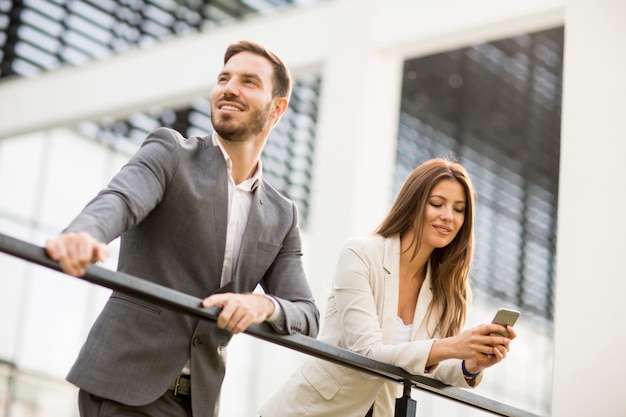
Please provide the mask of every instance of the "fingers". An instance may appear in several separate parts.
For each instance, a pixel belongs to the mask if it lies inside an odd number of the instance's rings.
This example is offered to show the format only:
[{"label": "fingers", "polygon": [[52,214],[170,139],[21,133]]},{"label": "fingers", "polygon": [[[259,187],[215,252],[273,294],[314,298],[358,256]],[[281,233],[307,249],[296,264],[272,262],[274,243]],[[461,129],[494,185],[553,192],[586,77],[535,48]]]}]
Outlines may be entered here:
[{"label": "fingers", "polygon": [[55,238],[47,240],[45,245],[45,249],[49,257],[54,260],[58,261],[63,271],[71,275],[79,277],[84,275],[85,271],[93,262],[100,261],[105,261],[109,256],[109,252],[107,246],[103,243],[99,242],[88,234],[82,233],[65,233],[60,235]]},{"label": "fingers", "polygon": [[513,327],[511,326],[507,326],[507,330],[509,334],[508,338],[511,340],[512,340],[517,337],[517,335]]},{"label": "fingers", "polygon": [[[511,339],[496,334],[491,336],[492,338],[496,339],[491,345],[491,353],[487,355],[487,357],[494,360],[494,363],[500,362],[502,360],[506,357],[510,349],[510,345]],[[509,329],[510,331],[510,326],[507,326]]]},{"label": "fingers", "polygon": [[104,262],[109,258],[110,254],[108,247],[108,246],[100,242],[96,242],[96,243],[93,248],[92,258],[92,262]]},{"label": "fingers", "polygon": [[274,308],[273,304],[266,296],[258,294],[244,294],[224,293],[209,296],[203,300],[202,306],[206,308],[216,306],[221,308],[217,321],[218,327],[225,329],[234,334],[240,333],[246,330],[250,324],[257,324],[263,322],[271,313]]},{"label": "fingers", "polygon": [[[500,360],[505,357],[510,348],[511,338],[517,336],[510,326],[505,327],[497,324],[484,324],[472,329],[472,333],[471,342],[469,346],[474,353],[473,357],[478,359],[485,358],[492,358]],[[510,337],[504,337],[501,333],[506,330],[510,332]]]},{"label": "fingers", "polygon": [[508,326],[501,325],[499,324],[491,323],[482,326],[488,334],[492,333],[504,336],[506,337],[507,335],[507,327],[510,327]]},{"label": "fingers", "polygon": [[504,326],[497,324],[489,324],[487,325],[480,326],[492,340],[490,340],[489,344],[494,345],[500,344],[508,346],[508,345],[515,336],[516,338],[516,334],[511,326]]},{"label": "fingers", "polygon": [[506,357],[509,350],[508,346],[499,345],[493,347],[493,354],[498,360],[499,361],[505,358]]},{"label": "fingers", "polygon": [[504,347],[500,346],[495,346],[490,348],[491,350],[491,354],[483,354],[479,357],[476,357],[468,360],[467,359],[468,363],[472,363],[472,369],[478,369],[482,370],[490,367],[498,363],[503,360],[506,356],[507,351]]},{"label": "fingers", "polygon": [[[471,363],[472,369],[484,369],[492,366],[498,363],[507,357],[510,347],[511,340],[517,336],[514,330],[509,326],[503,326],[495,324],[483,324],[461,334],[466,334],[466,339],[468,343],[466,346],[468,356],[461,357],[461,359],[465,359]],[[509,331],[509,337],[504,337],[499,333],[505,330]]]}]

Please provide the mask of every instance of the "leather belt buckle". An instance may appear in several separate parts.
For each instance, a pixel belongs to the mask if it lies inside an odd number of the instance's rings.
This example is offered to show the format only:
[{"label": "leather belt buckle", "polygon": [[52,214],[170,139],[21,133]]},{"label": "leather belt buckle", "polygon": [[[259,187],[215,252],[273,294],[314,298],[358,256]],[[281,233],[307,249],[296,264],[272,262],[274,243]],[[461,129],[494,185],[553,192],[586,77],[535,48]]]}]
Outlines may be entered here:
[{"label": "leather belt buckle", "polygon": [[180,380],[182,376],[182,374],[179,374],[176,379],[175,382],[174,386],[174,390],[173,391],[175,396],[179,395],[178,394],[178,390],[180,386]]},{"label": "leather belt buckle", "polygon": [[190,388],[190,376],[183,374],[179,374],[174,382],[170,387],[173,392],[173,396],[180,396],[184,395],[187,396],[191,395]]}]

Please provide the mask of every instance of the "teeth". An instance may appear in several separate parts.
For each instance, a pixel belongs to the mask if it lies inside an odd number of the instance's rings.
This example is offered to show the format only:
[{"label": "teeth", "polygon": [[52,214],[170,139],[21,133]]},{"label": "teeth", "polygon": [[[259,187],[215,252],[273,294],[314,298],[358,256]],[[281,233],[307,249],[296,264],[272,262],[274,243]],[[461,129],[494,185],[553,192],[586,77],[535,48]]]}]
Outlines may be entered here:
[{"label": "teeth", "polygon": [[224,110],[239,111],[239,109],[233,106],[227,105],[225,105],[220,108]]}]

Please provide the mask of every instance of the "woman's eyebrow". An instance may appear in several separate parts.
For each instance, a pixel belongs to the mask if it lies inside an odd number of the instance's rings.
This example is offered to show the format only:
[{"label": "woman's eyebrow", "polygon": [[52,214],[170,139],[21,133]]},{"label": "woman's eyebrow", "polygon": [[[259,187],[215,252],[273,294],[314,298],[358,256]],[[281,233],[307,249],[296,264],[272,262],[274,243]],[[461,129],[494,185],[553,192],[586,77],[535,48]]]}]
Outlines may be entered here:
[{"label": "woman's eyebrow", "polygon": [[[441,195],[435,194],[431,194],[430,197],[431,198],[435,197],[440,198],[447,201],[449,200],[445,197]],[[466,201],[464,200],[458,200],[454,202],[457,203],[464,203],[465,205]]]}]

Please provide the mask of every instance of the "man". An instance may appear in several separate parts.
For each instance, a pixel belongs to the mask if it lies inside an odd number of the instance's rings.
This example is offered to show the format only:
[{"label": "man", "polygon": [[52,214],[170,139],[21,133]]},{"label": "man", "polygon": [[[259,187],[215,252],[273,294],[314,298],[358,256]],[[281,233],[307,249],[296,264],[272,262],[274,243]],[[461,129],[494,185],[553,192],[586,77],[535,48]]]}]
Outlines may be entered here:
[{"label": "man", "polygon": [[[285,334],[299,332],[315,337],[318,331],[319,315],[303,270],[301,258],[301,244],[296,207],[263,180],[260,156],[270,132],[287,108],[291,90],[290,71],[275,54],[259,44],[243,41],[228,46],[224,59],[224,64],[211,95],[213,134],[204,138],[194,137],[186,139],[173,130],[162,128],[150,134],[139,150],[111,181],[83,210],[60,235],[46,243],[47,253],[69,274],[81,276],[92,262],[105,260],[108,256],[106,244],[121,234],[119,270],[203,299],[203,307],[217,306],[222,308],[216,323],[177,313],[114,291],[95,323],[67,379],[79,387],[79,407],[81,416],[179,416],[210,417],[218,415],[219,394],[224,374],[225,348],[232,335],[244,331],[249,324],[267,321],[278,331]],[[267,294],[252,293],[259,283]]]}]

